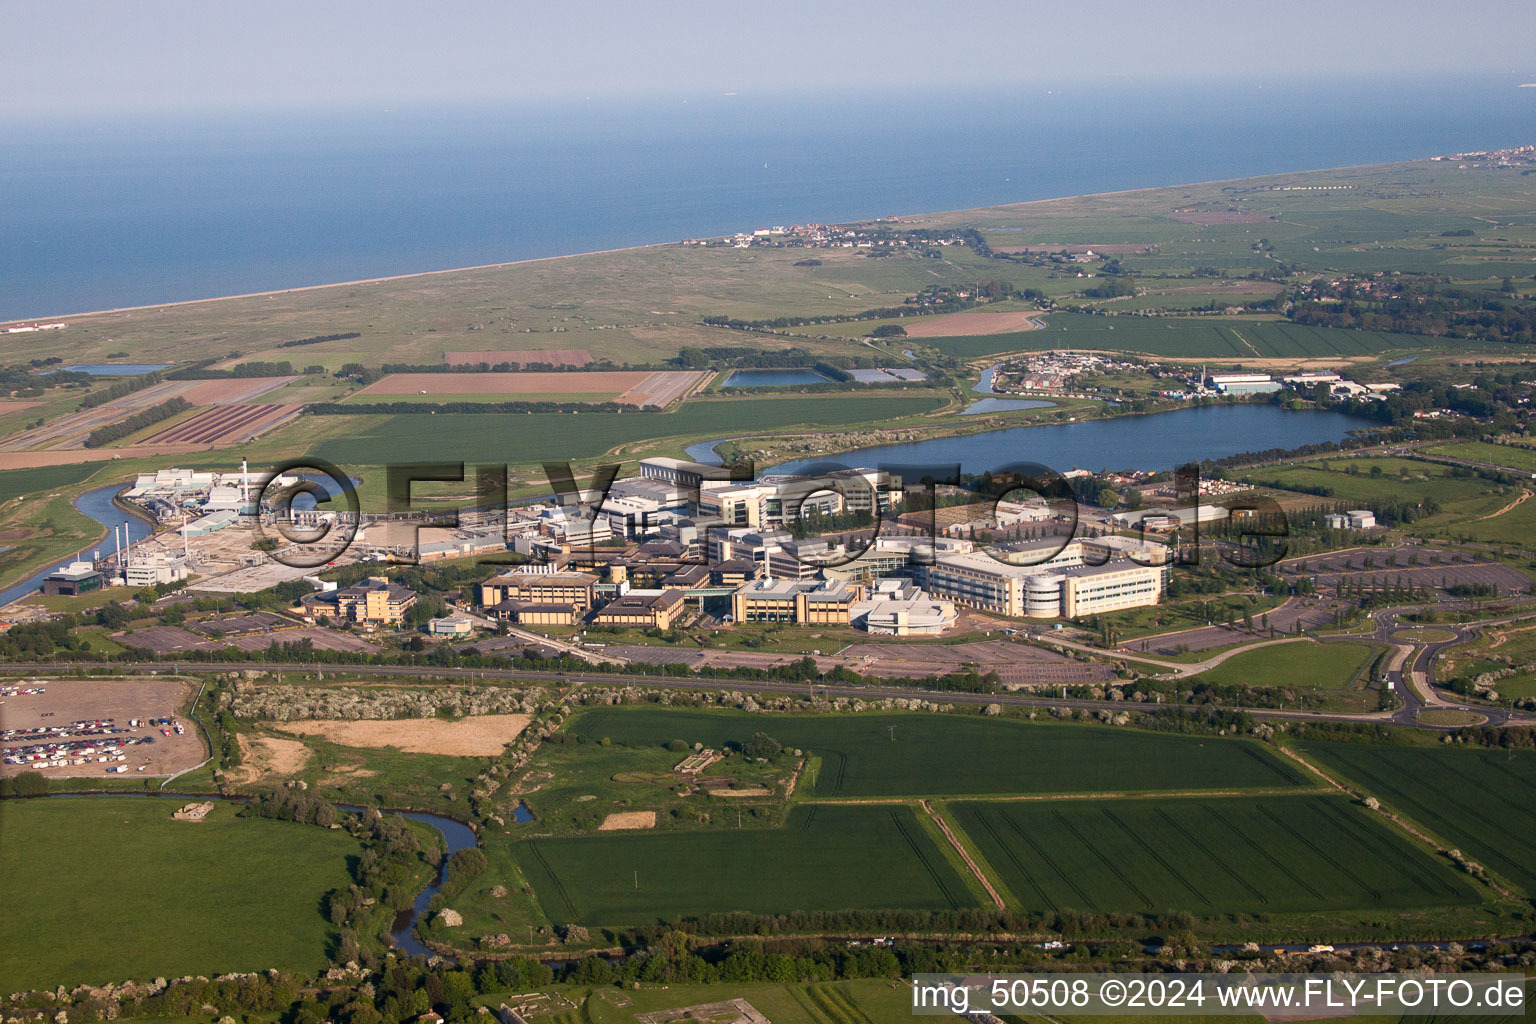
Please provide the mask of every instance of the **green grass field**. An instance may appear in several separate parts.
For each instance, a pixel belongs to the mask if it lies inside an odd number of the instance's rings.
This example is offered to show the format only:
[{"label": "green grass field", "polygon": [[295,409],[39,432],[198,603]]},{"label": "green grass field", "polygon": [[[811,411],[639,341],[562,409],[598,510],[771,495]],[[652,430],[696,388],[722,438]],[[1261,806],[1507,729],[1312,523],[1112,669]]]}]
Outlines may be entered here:
[{"label": "green grass field", "polygon": [[639,708],[604,708],[585,712],[568,728],[589,736],[640,745],[663,744],[674,737],[715,747],[745,740],[761,729],[782,743],[810,750],[823,762],[813,788],[802,786],[799,794],[825,798],[968,795],[1011,793],[1082,793],[1167,790],[1294,787],[1309,784],[1298,772],[1253,741],[1195,738],[1097,726],[1025,723],[954,715],[884,714],[793,716]]},{"label": "green grass field", "polygon": [[1197,915],[1435,906],[1476,903],[1476,893],[1447,866],[1438,862],[1339,797],[1315,796],[1233,799],[1138,800],[954,804],[949,807],[1023,909],[1116,912],[1187,910]]},{"label": "green grass field", "polygon": [[512,852],[551,921],[614,925],[639,925],[685,916],[737,910],[757,913],[876,908],[949,909],[975,905],[964,884],[908,807],[900,806],[797,807],[784,829],[657,834],[630,833],[596,837],[523,840]]},{"label": "green grass field", "polygon": [[726,436],[784,430],[799,426],[846,426],[890,420],[932,411],[944,405],[946,397],[931,392],[893,394],[827,394],[810,396],[690,401],[672,412],[494,415],[469,414],[330,417],[305,418],[328,423],[335,435],[312,446],[309,451],[345,467],[374,465],[402,461],[466,460],[471,462],[525,464],[542,460],[582,459],[598,456],[617,447],[655,438]]},{"label": "green grass field", "polygon": [[1536,449],[1516,445],[1498,444],[1481,441],[1459,441],[1429,446],[1423,450],[1426,454],[1439,455],[1485,463],[1530,473],[1536,473]]},{"label": "green grass field", "polygon": [[1154,318],[1098,316],[1057,312],[1046,319],[1044,329],[1007,334],[918,339],[918,343],[961,358],[975,358],[996,353],[1072,349],[1116,350],[1168,357],[1230,359],[1370,356],[1389,351],[1443,346],[1443,340],[1381,332],[1309,327],[1281,322],[1211,318]]},{"label": "green grass field", "polygon": [[101,470],[102,463],[80,463],[0,472],[0,503],[20,496],[31,497],[83,482]]},{"label": "green grass field", "polygon": [[1377,649],[1367,644],[1323,644],[1299,641],[1272,645],[1233,656],[1218,666],[1200,674],[1199,679],[1206,682],[1240,686],[1291,687],[1336,691],[1346,690],[1367,666]]},{"label": "green grass field", "polygon": [[1536,893],[1536,752],[1525,750],[1462,750],[1358,744],[1304,743],[1302,751],[1356,784],[1395,811],[1416,822],[1529,893]]},{"label": "green grass field", "polygon": [[[1319,488],[1328,492],[1317,497],[1319,505],[1332,501],[1359,502],[1435,502],[1441,508],[1438,514],[1418,521],[1417,525],[1438,525],[1458,517],[1489,514],[1519,495],[1517,490],[1501,487],[1474,476],[1457,476],[1451,467],[1402,458],[1374,456],[1313,460],[1262,467],[1247,474],[1245,479],[1258,484],[1315,493]],[[1490,525],[1499,520],[1487,520]]]},{"label": "green grass field", "polygon": [[171,812],[184,801],[166,799],[82,798],[6,802],[0,810],[0,901],[7,921],[0,931],[0,987],[3,991],[187,974],[286,969],[313,971],[324,966],[332,930],[319,905],[326,890],[350,883],[346,862],[360,850],[348,833],[267,820],[237,818],[234,806],[221,804],[201,823],[172,821]]}]

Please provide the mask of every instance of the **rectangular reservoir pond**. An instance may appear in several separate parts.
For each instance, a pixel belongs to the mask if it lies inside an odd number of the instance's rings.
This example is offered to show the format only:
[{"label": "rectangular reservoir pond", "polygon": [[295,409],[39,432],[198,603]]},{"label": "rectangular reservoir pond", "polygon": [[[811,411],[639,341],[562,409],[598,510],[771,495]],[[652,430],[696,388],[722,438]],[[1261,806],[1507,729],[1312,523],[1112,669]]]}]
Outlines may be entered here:
[{"label": "rectangular reservoir pond", "polygon": [[831,383],[830,379],[812,369],[804,368],[766,368],[764,369],[747,369],[734,371],[723,383],[723,387],[780,387],[803,386]]},{"label": "rectangular reservoir pond", "polygon": [[132,376],[145,374],[165,369],[172,364],[87,364],[69,366],[62,368],[67,371],[84,373],[95,376]]}]

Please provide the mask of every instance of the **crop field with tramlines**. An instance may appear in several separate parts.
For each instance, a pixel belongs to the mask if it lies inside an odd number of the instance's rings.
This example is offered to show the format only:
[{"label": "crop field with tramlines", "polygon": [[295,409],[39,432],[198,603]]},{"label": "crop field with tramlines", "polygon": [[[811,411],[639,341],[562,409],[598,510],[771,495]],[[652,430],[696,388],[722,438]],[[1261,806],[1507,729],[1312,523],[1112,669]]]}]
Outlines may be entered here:
[{"label": "crop field with tramlines", "polygon": [[957,715],[885,714],[788,716],[649,708],[606,708],[585,712],[569,727],[572,732],[636,746],[659,746],[675,738],[716,748],[745,741],[761,729],[784,745],[806,749],[821,761],[812,786],[801,791],[818,798],[953,796],[1012,793],[1082,793],[1291,788],[1310,784],[1299,771],[1254,741],[1198,738],[1095,726],[1026,723]]},{"label": "crop field with tramlines", "polygon": [[795,910],[901,909],[942,910],[977,906],[974,898],[909,807],[901,806],[816,806],[796,808],[783,829],[729,829],[705,832],[636,834],[526,840],[513,845],[513,856],[552,923],[639,925],[685,916],[734,911],[773,913]]},{"label": "crop field with tramlines", "polygon": [[1304,744],[1303,752],[1401,815],[1412,820],[1529,893],[1536,892],[1536,750],[1456,750],[1339,743]]},{"label": "crop field with tramlines", "polygon": [[981,336],[924,337],[918,343],[964,359],[997,353],[1078,349],[1136,352],[1165,357],[1222,360],[1371,356],[1382,352],[1444,346],[1444,340],[1414,335],[1309,326],[1277,321],[1155,317],[1102,316],[1056,312],[1045,319],[1043,329]]},{"label": "crop field with tramlines", "polygon": [[1446,864],[1415,847],[1345,799],[1330,795],[1286,797],[959,803],[950,808],[1020,907],[1030,911],[1153,912],[1185,910],[1196,915],[1440,906],[1477,902],[1475,891]]}]

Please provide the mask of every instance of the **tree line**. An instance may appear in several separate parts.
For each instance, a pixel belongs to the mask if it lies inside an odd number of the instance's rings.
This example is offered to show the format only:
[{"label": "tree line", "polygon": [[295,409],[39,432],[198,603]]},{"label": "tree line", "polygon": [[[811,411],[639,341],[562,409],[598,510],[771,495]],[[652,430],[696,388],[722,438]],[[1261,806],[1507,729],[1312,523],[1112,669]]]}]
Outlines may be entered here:
[{"label": "tree line", "polygon": [[170,418],[192,407],[185,399],[177,396],[117,422],[100,427],[90,433],[84,442],[86,448],[97,448],[135,433],[147,427]]}]

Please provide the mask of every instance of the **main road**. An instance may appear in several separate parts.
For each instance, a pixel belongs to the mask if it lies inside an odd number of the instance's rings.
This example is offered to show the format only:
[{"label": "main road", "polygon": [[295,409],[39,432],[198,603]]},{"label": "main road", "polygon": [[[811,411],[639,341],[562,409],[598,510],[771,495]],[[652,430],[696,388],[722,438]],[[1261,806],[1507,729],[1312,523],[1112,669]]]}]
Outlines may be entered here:
[{"label": "main road", "polygon": [[[121,663],[11,663],[3,666],[7,673],[42,675],[115,667],[137,675],[145,672],[190,675],[243,671],[307,674],[329,671],[335,675],[454,681],[537,682],[589,686],[620,686],[815,696],[857,699],[917,699],[943,703],[1017,706],[1115,712],[1159,712],[1213,710],[1250,713],[1251,717],[1282,720],[1392,722],[1414,728],[1440,728],[1387,712],[1353,714],[1245,707],[1233,705],[1191,705],[1044,697],[1017,692],[976,693],[881,685],[857,685],[689,676],[668,676],[511,669],[492,669],[399,665],[336,665],[264,662],[149,662]],[[1502,718],[1512,724],[1536,724],[1536,716],[1506,716]]]}]

